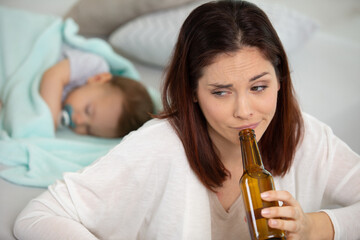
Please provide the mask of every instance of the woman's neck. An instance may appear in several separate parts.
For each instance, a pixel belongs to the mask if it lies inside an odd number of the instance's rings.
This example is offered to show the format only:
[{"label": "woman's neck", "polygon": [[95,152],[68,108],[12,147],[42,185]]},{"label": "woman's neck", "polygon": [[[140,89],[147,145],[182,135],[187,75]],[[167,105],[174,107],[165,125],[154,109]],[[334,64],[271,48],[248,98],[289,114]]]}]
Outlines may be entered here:
[{"label": "woman's neck", "polygon": [[217,141],[219,142],[214,142],[215,145],[220,159],[226,168],[230,171],[235,168],[237,168],[241,167],[242,170],[242,158],[240,146],[237,146],[237,145],[227,141],[228,142],[221,142]]}]

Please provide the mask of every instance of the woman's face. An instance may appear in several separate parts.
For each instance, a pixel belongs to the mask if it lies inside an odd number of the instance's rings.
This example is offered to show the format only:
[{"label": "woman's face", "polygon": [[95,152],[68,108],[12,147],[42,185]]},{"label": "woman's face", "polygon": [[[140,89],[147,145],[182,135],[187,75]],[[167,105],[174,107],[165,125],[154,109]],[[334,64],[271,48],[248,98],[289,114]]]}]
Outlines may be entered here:
[{"label": "woman's face", "polygon": [[214,59],[213,63],[203,69],[203,74],[199,81],[195,99],[199,104],[206,119],[208,124],[208,129],[211,139],[218,148],[222,144],[234,144],[239,145],[239,139],[238,134],[241,129],[248,128],[254,129],[258,140],[259,140],[270,123],[276,111],[277,95],[280,86],[278,82],[275,70],[270,61],[266,60],[257,48],[251,47],[245,47],[235,53],[227,54],[221,54]]}]

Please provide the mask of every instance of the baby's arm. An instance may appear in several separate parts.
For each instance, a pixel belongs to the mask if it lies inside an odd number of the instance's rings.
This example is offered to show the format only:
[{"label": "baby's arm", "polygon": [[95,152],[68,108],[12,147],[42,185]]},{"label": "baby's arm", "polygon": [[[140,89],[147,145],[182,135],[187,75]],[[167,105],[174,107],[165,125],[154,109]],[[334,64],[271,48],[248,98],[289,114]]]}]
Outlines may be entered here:
[{"label": "baby's arm", "polygon": [[61,109],[61,102],[62,94],[64,87],[69,83],[70,75],[70,64],[68,59],[64,59],[48,69],[43,75],[40,86],[40,94],[47,104],[50,109],[53,118],[55,130],[59,124],[58,119]]}]

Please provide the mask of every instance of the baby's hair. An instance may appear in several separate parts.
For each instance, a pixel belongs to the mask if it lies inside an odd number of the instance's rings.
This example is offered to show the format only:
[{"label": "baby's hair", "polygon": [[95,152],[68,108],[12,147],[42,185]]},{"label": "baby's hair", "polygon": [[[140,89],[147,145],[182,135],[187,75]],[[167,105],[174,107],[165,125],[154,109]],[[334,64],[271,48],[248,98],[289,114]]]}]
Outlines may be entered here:
[{"label": "baby's hair", "polygon": [[152,114],[154,110],[154,106],[151,98],[147,90],[143,84],[138,81],[121,76],[116,76],[114,75],[109,83],[123,92],[122,93],[124,97],[122,109],[122,113],[118,121],[117,133],[117,137],[122,137],[126,135],[130,132],[137,129],[143,125],[144,123],[152,118]]}]

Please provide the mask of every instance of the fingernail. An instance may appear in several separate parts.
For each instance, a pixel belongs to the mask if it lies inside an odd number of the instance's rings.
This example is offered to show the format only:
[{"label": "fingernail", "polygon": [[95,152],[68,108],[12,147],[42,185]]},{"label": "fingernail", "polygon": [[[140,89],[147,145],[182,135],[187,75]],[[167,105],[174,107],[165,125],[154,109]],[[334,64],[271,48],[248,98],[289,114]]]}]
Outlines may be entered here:
[{"label": "fingernail", "polygon": [[261,197],[264,198],[268,198],[269,197],[269,193],[267,192],[263,192],[262,194],[261,192]]},{"label": "fingernail", "polygon": [[264,209],[262,209],[261,214],[264,215],[269,215],[270,214],[270,210],[266,208]]}]

